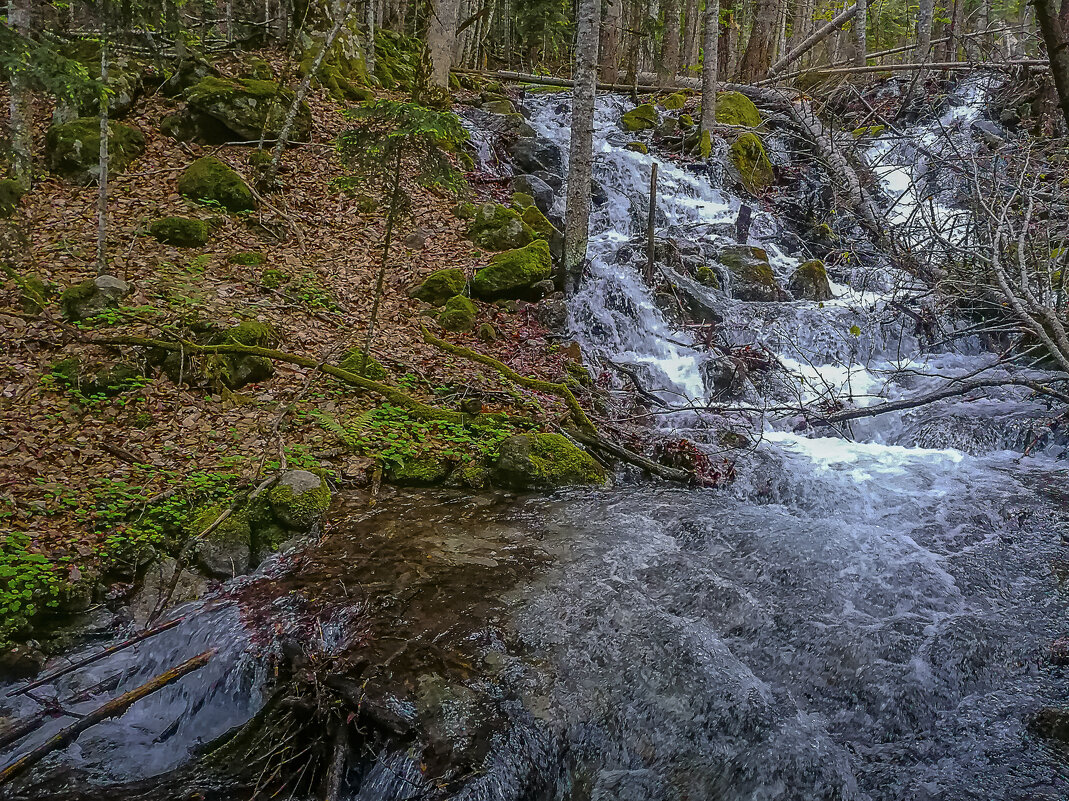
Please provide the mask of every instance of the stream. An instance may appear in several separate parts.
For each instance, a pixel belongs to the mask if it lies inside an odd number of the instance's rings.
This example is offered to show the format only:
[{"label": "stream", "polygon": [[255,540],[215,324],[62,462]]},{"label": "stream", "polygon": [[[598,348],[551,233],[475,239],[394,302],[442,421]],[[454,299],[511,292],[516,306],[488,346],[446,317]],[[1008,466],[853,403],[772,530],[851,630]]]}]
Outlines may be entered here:
[{"label": "stream", "polygon": [[[1069,798],[1067,754],[1034,733],[1031,721],[1042,709],[1065,704],[1069,672],[1049,659],[1052,643],[1065,636],[1069,496],[1064,443],[1045,426],[1050,413],[1017,388],[854,422],[844,429],[805,429],[777,409],[780,399],[834,397],[863,406],[909,396],[991,364],[993,356],[955,320],[941,320],[936,344],[900,309],[922,290],[873,251],[860,248],[857,260],[829,267],[835,298],[829,301],[741,302],[707,290],[730,343],[774,352],[786,376],[774,386],[743,390],[744,419],[757,436],[731,483],[712,490],[625,481],[610,489],[539,496],[389,490],[373,510],[357,495],[342,499],[328,537],[306,549],[277,555],[257,571],[175,611],[184,621],[165,633],[26,696],[3,699],[8,712],[30,715],[44,698],[86,695],[72,710],[86,713],[108,697],[93,689],[110,678],[109,693],[127,690],[209,647],[217,650],[208,666],[86,733],[10,788],[10,798],[41,799],[247,798],[222,785],[191,783],[180,769],[206,744],[258,713],[272,664],[289,637],[326,654],[362,649],[376,668],[365,680],[368,696],[388,700],[398,718],[419,721],[421,736],[350,759],[343,797],[348,801],[450,798],[471,801],[773,801],[944,801]],[[627,99],[608,95],[597,99],[594,175],[609,199],[592,215],[589,272],[570,306],[569,330],[592,365],[608,359],[632,367],[668,408],[656,425],[691,437],[719,459],[725,451],[711,434],[724,419],[704,409],[710,354],[698,334],[667,319],[642,274],[644,255],[629,244],[644,236],[650,168],[659,161],[658,234],[676,237],[707,258],[733,240],[740,201],[726,177],[622,148],[632,137],[617,126]],[[944,179],[907,140],[875,139],[866,150],[891,221],[908,227],[910,204],[926,203],[953,229],[953,192],[927,185]],[[748,244],[765,248],[781,284],[810,253],[773,206],[757,206]],[[964,82],[937,119],[910,128],[911,142],[936,147],[933,131],[948,129],[967,147],[984,99],[982,76]],[[539,93],[525,101],[538,136],[568,150],[568,95]],[[5,764],[70,723],[59,717],[0,755]]]}]

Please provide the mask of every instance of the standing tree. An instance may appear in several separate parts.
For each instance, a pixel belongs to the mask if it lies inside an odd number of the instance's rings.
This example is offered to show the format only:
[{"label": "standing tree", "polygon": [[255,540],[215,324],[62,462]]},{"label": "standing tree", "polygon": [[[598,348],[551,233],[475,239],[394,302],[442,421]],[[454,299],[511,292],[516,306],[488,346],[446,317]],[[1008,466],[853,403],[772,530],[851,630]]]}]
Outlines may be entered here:
[{"label": "standing tree", "polygon": [[711,151],[711,141],[712,131],[716,121],[716,100],[719,60],[718,56],[719,28],[719,0],[706,0],[703,57],[701,109],[701,150],[703,154]]},{"label": "standing tree", "polygon": [[752,26],[746,49],[740,65],[740,81],[749,82],[762,78],[771,66],[776,31],[777,5],[776,0],[755,0]]},{"label": "standing tree", "polygon": [[[926,64],[930,62],[931,42],[931,33],[934,20],[934,0],[919,0],[916,28],[918,61],[922,64]],[[922,69],[917,72],[915,79],[916,84],[923,85],[925,78],[925,71]]]},{"label": "standing tree", "polygon": [[593,121],[595,105],[601,0],[580,0],[574,74],[575,85],[573,93],[564,239],[564,270],[566,284],[571,291],[577,287],[587,251],[591,194]]},{"label": "standing tree", "polygon": [[664,33],[659,70],[659,85],[667,86],[674,81],[679,71],[680,57],[680,5],[679,0],[664,0]]},{"label": "standing tree", "polygon": [[868,21],[867,4],[867,0],[855,0],[856,12],[852,24],[855,35],[855,41],[856,49],[854,62],[855,66],[862,67],[866,65],[866,56],[868,51],[867,44],[867,27]]},{"label": "standing tree", "polygon": [[617,82],[620,59],[621,30],[623,26],[623,0],[605,0],[605,14],[600,33],[600,40],[601,82],[613,84]]},{"label": "standing tree", "polygon": [[387,212],[381,257],[359,372],[363,375],[373,339],[396,227],[409,212],[412,200],[404,188],[404,178],[409,175],[420,186],[457,193],[464,185],[463,176],[453,166],[451,155],[468,135],[458,119],[453,113],[436,111],[414,104],[382,99],[365,103],[345,115],[355,124],[340,136],[338,145],[342,161],[350,173],[337,181],[338,187],[350,191],[365,189],[381,194],[386,200]]},{"label": "standing tree", "polygon": [[440,89],[448,89],[457,24],[458,0],[434,0],[430,7],[430,15],[426,36],[426,47],[431,61],[430,86]]},{"label": "standing tree", "polygon": [[1069,127],[1069,31],[1065,27],[1069,21],[1069,3],[1062,5],[1068,12],[1062,16],[1055,0],[1034,0],[1037,20],[1043,39],[1063,115]]},{"label": "standing tree", "polygon": [[102,33],[100,47],[100,72],[99,111],[100,127],[99,150],[98,200],[97,217],[98,227],[97,236],[96,265],[97,275],[106,275],[108,270],[106,246],[109,153],[109,94],[107,86],[108,80],[108,2],[104,0],[101,5],[101,17]]},{"label": "standing tree", "polygon": [[701,29],[701,17],[698,0],[687,0],[684,13],[683,64],[685,71],[689,74],[698,65],[699,49],[699,33]]},{"label": "standing tree", "polygon": [[[8,67],[10,97],[9,102],[10,142],[14,175],[24,189],[28,189],[32,179],[32,144],[28,116],[27,87],[21,64],[13,63]],[[8,24],[12,32],[18,37],[25,38],[30,34],[32,22],[31,11],[29,0],[9,0],[8,9]]]}]

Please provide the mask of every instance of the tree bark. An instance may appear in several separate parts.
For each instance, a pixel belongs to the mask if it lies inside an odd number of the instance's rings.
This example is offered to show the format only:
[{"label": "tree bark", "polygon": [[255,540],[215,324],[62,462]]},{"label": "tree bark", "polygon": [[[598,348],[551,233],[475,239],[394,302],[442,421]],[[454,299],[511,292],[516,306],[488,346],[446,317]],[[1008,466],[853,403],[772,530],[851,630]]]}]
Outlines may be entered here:
[{"label": "tree bark", "polygon": [[1055,0],[1033,0],[1036,16],[1046,51],[1064,119],[1069,127],[1069,42],[1065,28]]},{"label": "tree bark", "polygon": [[99,139],[97,223],[96,264],[97,275],[106,275],[108,270],[106,246],[109,149],[109,100],[106,90],[108,79],[108,38],[106,1],[102,7],[102,24],[100,78],[101,83],[99,105],[100,135]]},{"label": "tree bark", "polygon": [[[917,53],[918,59],[922,64],[931,60],[931,35],[934,16],[934,0],[919,0],[918,12],[916,28],[918,45]],[[915,80],[922,85],[926,77],[924,71],[919,71]]]},{"label": "tree bark", "polygon": [[365,36],[366,48],[364,54],[366,70],[369,76],[374,74],[375,68],[375,41],[376,19],[375,5],[374,0],[365,0],[364,12]]},{"label": "tree bark", "polygon": [[452,65],[453,47],[457,24],[458,0],[434,0],[432,7],[426,35],[426,45],[431,61],[430,85],[448,90],[450,69]]},{"label": "tree bark", "polygon": [[857,13],[857,5],[852,5],[834,18],[823,25],[767,69],[769,78],[779,75],[788,66],[840,28]]},{"label": "tree bark", "polygon": [[704,30],[704,57],[702,74],[701,107],[702,111],[700,125],[703,135],[711,132],[715,124],[716,110],[716,100],[719,62],[718,45],[720,36],[719,25],[719,0],[706,0],[706,6]]},{"label": "tree bark", "polygon": [[[29,105],[26,83],[18,69],[12,69],[9,78],[10,97],[9,102],[9,132],[14,176],[25,189],[30,188],[32,177],[32,141],[28,116]],[[33,21],[30,0],[9,0],[8,11],[8,26],[19,36],[26,37],[31,34]]]},{"label": "tree bark", "polygon": [[590,183],[592,175],[592,148],[594,107],[595,103],[601,0],[580,0],[574,75],[576,84],[573,94],[565,221],[564,271],[567,288],[574,291],[578,284],[586,257],[589,232],[590,198]]},{"label": "tree bark", "polygon": [[689,74],[698,65],[699,51],[699,33],[702,25],[698,0],[686,0],[684,16],[684,33],[682,58],[684,70]]},{"label": "tree bark", "polygon": [[852,26],[855,36],[855,55],[854,62],[856,66],[866,66],[867,44],[867,29],[868,19],[867,0],[855,0],[856,13],[852,22]]},{"label": "tree bark", "polygon": [[755,0],[754,17],[750,35],[740,67],[740,82],[750,82],[763,77],[771,65],[776,23],[776,0]]},{"label": "tree bark", "polygon": [[664,0],[664,35],[661,54],[659,75],[661,84],[668,86],[679,72],[680,54],[680,0]]},{"label": "tree bark", "polygon": [[605,0],[605,17],[600,32],[600,41],[599,52],[601,81],[607,83],[616,83],[618,79],[619,55],[623,17],[623,0]]},{"label": "tree bark", "polygon": [[723,79],[729,79],[734,76],[734,66],[735,50],[737,42],[737,24],[735,20],[734,7],[735,0],[720,0],[722,22],[719,26],[718,63],[718,75]]}]

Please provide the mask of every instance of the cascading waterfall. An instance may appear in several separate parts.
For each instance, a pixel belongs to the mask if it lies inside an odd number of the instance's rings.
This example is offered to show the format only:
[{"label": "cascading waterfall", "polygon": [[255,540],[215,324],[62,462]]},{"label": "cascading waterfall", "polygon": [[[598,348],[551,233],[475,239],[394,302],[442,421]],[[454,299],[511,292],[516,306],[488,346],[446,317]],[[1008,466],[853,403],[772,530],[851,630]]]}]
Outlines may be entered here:
[{"label": "cascading waterfall", "polygon": [[[478,741],[479,760],[443,787],[425,777],[416,749],[385,750],[351,770],[346,798],[362,801],[444,797],[477,801],[680,801],[697,798],[733,801],[977,801],[1069,798],[1069,770],[1028,729],[1035,711],[1064,701],[1069,681],[1044,659],[1052,641],[1064,635],[1064,600],[1051,569],[1069,525],[1069,496],[1054,444],[1023,462],[1018,456],[1042,410],[1011,390],[980,403],[947,402],[927,410],[855,422],[848,436],[807,437],[773,414],[755,417],[762,439],[735,485],[719,490],[665,488],[651,484],[513,500],[424,495],[390,513],[397,531],[364,547],[367,529],[341,530],[334,540],[353,540],[307,580],[309,597],[328,596],[383,576],[404,576],[405,603],[382,603],[383,627],[410,633],[421,624],[409,586],[422,587],[436,624],[424,634],[434,654],[455,654],[406,679],[415,700],[453,745]],[[970,338],[928,351],[894,305],[918,289],[878,262],[841,272],[831,302],[746,303],[717,297],[731,344],[766,346],[791,372],[799,397],[815,397],[832,386],[862,405],[902,397],[991,362]],[[701,367],[709,356],[702,343],[664,317],[627,246],[644,231],[651,156],[625,150],[617,121],[626,101],[609,95],[597,104],[594,174],[608,198],[592,217],[590,274],[572,302],[570,328],[592,360],[603,358],[636,366],[665,402],[687,408],[708,398]],[[194,674],[133,716],[123,716],[60,758],[86,782],[153,775],[180,763],[196,744],[251,716],[259,705],[259,643],[229,592],[187,610],[187,622],[124,657],[101,662],[92,679],[125,669],[124,688],[209,646],[220,648],[213,673]],[[741,200],[712,177],[659,159],[658,231],[715,245],[729,242]],[[765,248],[781,282],[804,257],[773,211],[757,210],[749,242]],[[528,102],[534,130],[567,151],[568,102],[541,95]],[[289,595],[278,595],[258,612],[285,616]],[[690,426],[696,412],[665,415],[665,426]],[[953,114],[974,115],[980,92]],[[877,141],[869,155],[895,162]]]}]

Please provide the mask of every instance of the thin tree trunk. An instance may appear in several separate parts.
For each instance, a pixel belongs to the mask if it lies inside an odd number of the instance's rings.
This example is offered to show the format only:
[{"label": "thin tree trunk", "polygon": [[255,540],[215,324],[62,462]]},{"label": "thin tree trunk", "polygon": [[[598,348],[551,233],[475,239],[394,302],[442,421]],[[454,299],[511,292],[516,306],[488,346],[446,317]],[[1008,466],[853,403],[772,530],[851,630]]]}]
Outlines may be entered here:
[{"label": "thin tree trunk", "polygon": [[659,76],[663,85],[669,85],[679,72],[680,54],[680,0],[664,0],[664,35],[661,54]]},{"label": "thin tree trunk", "polygon": [[772,50],[775,33],[776,13],[776,0],[755,0],[754,17],[746,49],[740,65],[740,81],[750,82],[764,76],[768,71],[772,61]]},{"label": "thin tree trunk", "polygon": [[719,25],[719,0],[706,0],[704,31],[704,57],[702,74],[701,105],[702,111],[700,125],[703,137],[707,132],[710,136],[715,123],[716,111],[716,100],[719,62],[718,45],[720,36]]},{"label": "thin tree trunk", "polygon": [[699,33],[701,29],[701,17],[698,0],[686,0],[684,15],[683,62],[683,67],[688,76],[697,67],[699,55]]},{"label": "thin tree trunk", "polygon": [[375,44],[376,18],[375,5],[374,0],[365,0],[364,12],[365,34],[365,41],[366,47],[364,55],[366,70],[369,76],[374,74],[376,65]]},{"label": "thin tree trunk", "polygon": [[865,66],[866,62],[867,49],[867,33],[868,15],[867,0],[855,0],[856,13],[852,23],[855,36],[855,56],[854,63],[858,66]]},{"label": "thin tree trunk", "polygon": [[364,348],[360,358],[358,375],[364,377],[374,335],[378,313],[383,295],[385,274],[387,269],[394,230],[397,224],[402,201],[401,183],[402,151],[398,147],[395,162],[389,209],[387,217],[382,255],[376,281],[375,291]]},{"label": "thin tree trunk", "polygon": [[959,54],[959,43],[964,33],[965,21],[965,0],[954,0],[950,26],[948,33],[948,41],[946,48],[946,61],[954,61],[958,60]]},{"label": "thin tree trunk", "polygon": [[720,4],[722,12],[721,16],[723,21],[719,26],[718,65],[718,73],[721,78],[728,79],[734,75],[734,69],[733,58],[735,45],[734,36],[736,25],[734,15],[734,0],[721,0]]},{"label": "thin tree trunk", "polygon": [[596,89],[601,0],[580,0],[574,74],[576,85],[573,93],[564,239],[564,266],[565,281],[569,289],[574,291],[580,279],[587,252],[591,193],[593,121]]},{"label": "thin tree trunk", "polygon": [[[30,187],[32,179],[32,141],[28,116],[29,105],[26,83],[19,69],[11,69],[9,77],[9,130],[14,176],[26,190]],[[30,35],[32,23],[31,6],[29,0],[9,0],[8,13],[8,24],[16,34],[24,37]]]},{"label": "thin tree trunk", "polygon": [[449,83],[449,73],[452,66],[452,53],[457,24],[458,0],[435,0],[432,6],[426,34],[426,45],[431,61],[430,85],[447,90]]},{"label": "thin tree trunk", "polygon": [[1055,0],[1033,0],[1036,16],[1045,46],[1059,101],[1067,126],[1069,126],[1069,40],[1067,36],[1068,32],[1063,26]]},{"label": "thin tree trunk", "polygon": [[97,214],[97,234],[96,265],[97,275],[106,275],[108,270],[106,246],[107,221],[108,172],[109,164],[109,104],[106,88],[108,81],[108,37],[107,2],[102,5],[102,29],[101,46],[99,115],[100,125],[98,193]]},{"label": "thin tree trunk", "polygon": [[599,53],[601,81],[607,83],[616,83],[618,79],[619,61],[619,49],[621,41],[621,31],[623,19],[623,0],[605,0],[605,16],[600,31],[600,40]]},{"label": "thin tree trunk", "polygon": [[262,185],[267,188],[272,187],[280,165],[281,158],[301,105],[308,93],[311,83],[345,23],[355,0],[346,0],[335,23],[325,38],[317,55],[297,90],[285,118],[272,151],[271,160],[263,174]]},{"label": "thin tree trunk", "polygon": [[[916,27],[918,46],[917,53],[918,59],[922,64],[931,60],[930,46],[934,12],[934,0],[919,0],[917,23]],[[923,85],[926,75],[922,70],[914,77],[917,84]]]}]

